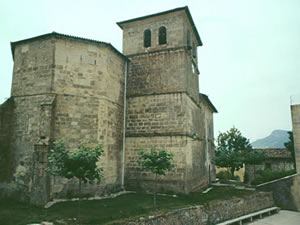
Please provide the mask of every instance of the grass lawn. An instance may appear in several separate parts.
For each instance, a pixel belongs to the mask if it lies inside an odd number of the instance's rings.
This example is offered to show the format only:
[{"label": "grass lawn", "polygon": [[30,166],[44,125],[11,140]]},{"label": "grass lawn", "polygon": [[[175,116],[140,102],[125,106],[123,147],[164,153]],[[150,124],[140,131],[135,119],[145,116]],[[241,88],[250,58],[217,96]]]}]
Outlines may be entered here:
[{"label": "grass lawn", "polygon": [[110,221],[119,220],[131,217],[139,217],[157,211],[161,211],[194,205],[199,205],[215,199],[227,199],[235,196],[239,197],[251,194],[251,191],[239,190],[227,187],[214,187],[211,191],[206,194],[204,194],[197,192],[186,195],[181,195],[177,197],[165,196],[157,196],[157,208],[153,210],[153,199],[152,195],[143,193],[133,193],[124,195],[111,199],[87,201],[86,200],[80,201],[80,208],[78,202],[68,202],[58,203],[47,209],[33,207],[27,204],[10,201],[0,201],[0,225],[24,225],[32,223],[38,223],[42,221],[48,221],[55,222],[55,224],[78,224],[78,217],[80,220],[80,224],[90,224],[88,225],[103,224]]}]

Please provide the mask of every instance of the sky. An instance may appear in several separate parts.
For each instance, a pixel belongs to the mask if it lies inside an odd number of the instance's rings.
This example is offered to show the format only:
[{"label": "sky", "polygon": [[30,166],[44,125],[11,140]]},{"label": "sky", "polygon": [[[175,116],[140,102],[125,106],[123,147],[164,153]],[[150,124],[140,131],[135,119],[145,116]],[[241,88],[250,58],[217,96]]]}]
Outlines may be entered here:
[{"label": "sky", "polygon": [[234,126],[240,130],[244,136],[252,141],[266,136],[276,129],[282,129],[291,130],[290,101],[291,96],[300,102],[300,0],[294,0],[162,0],[154,0],[150,1],[142,0],[109,0],[104,1],[98,0],[0,0],[0,103],[4,102],[10,95],[13,63],[10,47],[10,42],[24,39],[54,31],[67,34],[109,42],[122,52],[122,32],[116,22],[159,12],[182,6],[188,6],[203,43],[202,47],[198,48],[199,65],[200,75],[199,80],[200,92],[207,94],[220,113],[214,115],[215,137],[219,132],[223,132]]}]

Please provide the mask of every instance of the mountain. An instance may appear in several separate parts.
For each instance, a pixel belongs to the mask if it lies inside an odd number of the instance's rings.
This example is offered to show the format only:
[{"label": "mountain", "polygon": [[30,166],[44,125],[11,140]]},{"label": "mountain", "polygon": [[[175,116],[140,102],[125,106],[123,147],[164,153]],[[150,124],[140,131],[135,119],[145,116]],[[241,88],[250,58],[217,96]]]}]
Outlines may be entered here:
[{"label": "mountain", "polygon": [[288,131],[284,130],[274,130],[270,135],[264,138],[260,139],[257,140],[251,143],[253,148],[284,148],[284,143],[290,140],[289,139]]}]

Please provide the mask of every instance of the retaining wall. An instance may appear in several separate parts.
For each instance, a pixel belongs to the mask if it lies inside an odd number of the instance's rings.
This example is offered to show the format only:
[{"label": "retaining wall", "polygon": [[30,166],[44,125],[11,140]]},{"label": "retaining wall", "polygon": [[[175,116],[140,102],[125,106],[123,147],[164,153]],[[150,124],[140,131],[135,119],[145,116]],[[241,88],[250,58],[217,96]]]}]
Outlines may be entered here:
[{"label": "retaining wall", "polygon": [[266,192],[258,192],[248,196],[236,198],[236,197],[226,200],[215,200],[203,205],[196,206],[174,210],[170,212],[154,216],[150,216],[147,218],[141,218],[135,221],[128,222],[127,225],[170,225],[168,224],[177,225],[212,225],[224,221],[261,210],[267,208],[274,206],[274,202],[273,200],[272,193]]},{"label": "retaining wall", "polygon": [[273,192],[273,198],[276,205],[283,209],[290,210],[300,211],[300,175],[296,174],[291,176],[286,177],[273,181],[263,184],[257,186],[257,189],[261,191],[268,191]]}]

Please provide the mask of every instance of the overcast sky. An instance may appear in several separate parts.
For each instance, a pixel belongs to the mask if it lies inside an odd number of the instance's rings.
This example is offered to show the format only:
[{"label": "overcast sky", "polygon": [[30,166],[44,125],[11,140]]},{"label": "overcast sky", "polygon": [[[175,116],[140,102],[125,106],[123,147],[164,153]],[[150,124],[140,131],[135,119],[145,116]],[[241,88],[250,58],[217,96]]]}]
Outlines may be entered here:
[{"label": "overcast sky", "polygon": [[207,94],[219,111],[215,116],[215,135],[234,126],[241,130],[244,136],[253,140],[266,136],[274,129],[291,129],[290,108],[290,95],[300,96],[300,0],[294,0],[155,0],[148,1],[144,0],[101,0],[28,0],[24,1],[10,0],[0,0],[0,103],[10,96],[12,69],[13,64],[10,47],[10,42],[32,37],[53,31],[112,43],[117,49],[122,50],[122,33],[116,22],[187,5],[189,8],[204,45],[198,49],[200,76],[200,92]]}]

